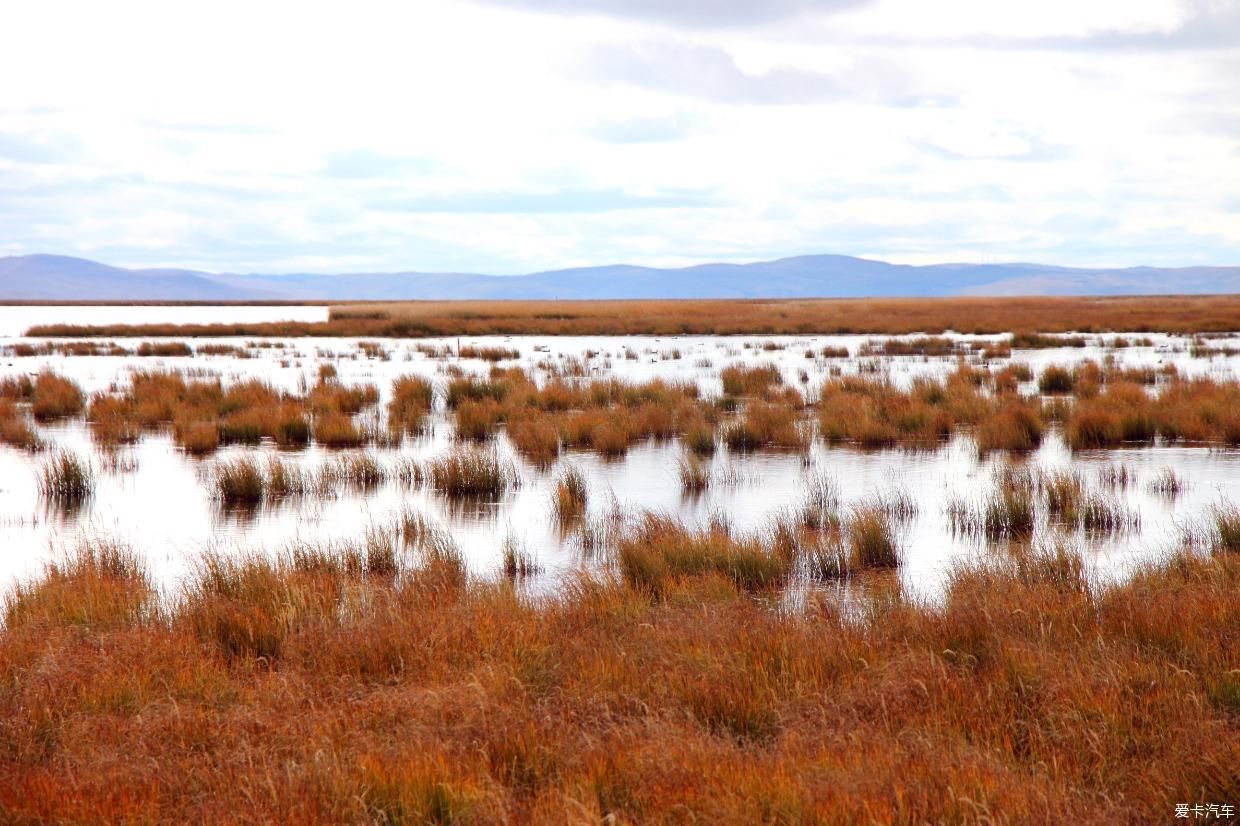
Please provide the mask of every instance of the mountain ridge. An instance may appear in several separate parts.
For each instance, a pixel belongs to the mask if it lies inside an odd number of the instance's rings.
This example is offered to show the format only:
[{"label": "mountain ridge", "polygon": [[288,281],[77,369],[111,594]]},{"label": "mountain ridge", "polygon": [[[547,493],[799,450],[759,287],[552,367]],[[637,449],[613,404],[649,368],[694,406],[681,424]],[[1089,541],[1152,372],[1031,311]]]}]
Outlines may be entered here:
[{"label": "mountain ridge", "polygon": [[403,271],[399,272],[247,274],[207,272],[180,268],[121,268],[82,258],[41,253],[0,258],[0,300],[323,301],[430,299],[550,299],[908,297],[1039,295],[1114,295],[1207,294],[1240,292],[1240,266],[1080,268],[1019,262],[992,264],[962,262],[924,265],[894,264],[878,260],[833,254],[805,255],[744,263],[716,262],[673,268],[620,264],[569,268],[506,276],[470,273]]}]

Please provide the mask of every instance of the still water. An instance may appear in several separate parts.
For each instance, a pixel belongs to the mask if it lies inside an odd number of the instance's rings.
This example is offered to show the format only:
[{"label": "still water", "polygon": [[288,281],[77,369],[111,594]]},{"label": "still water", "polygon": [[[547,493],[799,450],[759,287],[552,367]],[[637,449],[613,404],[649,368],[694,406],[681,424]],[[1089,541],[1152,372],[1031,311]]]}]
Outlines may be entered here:
[{"label": "still water", "polygon": [[[534,556],[544,571],[531,583],[534,590],[551,590],[568,571],[600,564],[582,552],[574,536],[563,536],[550,511],[550,491],[557,473],[568,463],[581,468],[590,484],[590,512],[660,510],[695,524],[722,512],[739,530],[762,530],[778,512],[799,502],[811,478],[826,476],[836,481],[843,506],[903,492],[916,504],[916,514],[900,528],[906,562],[898,574],[908,592],[934,596],[952,563],[988,550],[986,541],[953,534],[947,514],[949,502],[976,499],[991,487],[993,475],[1008,459],[998,453],[981,459],[965,433],[933,450],[864,450],[815,442],[806,456],[774,452],[729,455],[724,449],[711,461],[722,480],[695,497],[683,496],[676,468],[684,450],[675,442],[639,444],[617,461],[572,451],[547,469],[524,463],[501,436],[495,448],[517,464],[522,484],[497,501],[462,508],[434,492],[390,482],[363,493],[345,489],[276,503],[248,513],[228,512],[213,499],[207,480],[217,463],[254,450],[314,468],[348,453],[318,449],[278,453],[274,447],[224,449],[204,460],[186,456],[166,434],[149,434],[135,445],[108,452],[96,450],[82,421],[39,428],[45,441],[90,457],[99,478],[94,496],[71,514],[51,507],[37,494],[36,473],[43,457],[0,445],[0,586],[34,575],[48,558],[85,537],[113,537],[127,542],[144,556],[159,583],[174,589],[203,549],[268,551],[298,540],[359,539],[370,529],[386,527],[402,509],[419,511],[449,529],[474,573],[497,576],[504,540],[514,539]],[[777,364],[789,383],[809,394],[832,374],[880,371],[902,385],[918,375],[943,375],[955,368],[955,358],[856,357],[869,336],[725,337],[536,337],[382,340],[379,353],[348,339],[219,340],[245,348],[250,357],[6,356],[0,359],[0,377],[54,368],[92,393],[122,386],[134,369],[179,369],[232,381],[256,377],[289,391],[302,391],[323,364],[334,364],[343,383],[375,383],[385,404],[393,378],[413,372],[445,385],[447,367],[484,375],[492,365],[479,360],[425,352],[464,345],[501,346],[519,351],[519,358],[503,362],[541,378],[593,352],[589,377],[640,381],[656,378],[696,382],[707,395],[720,393],[719,370],[731,364]],[[1034,468],[1075,468],[1089,487],[1107,492],[1139,517],[1139,525],[1118,533],[1077,536],[1098,579],[1121,577],[1135,565],[1164,553],[1217,502],[1240,499],[1240,451],[1205,447],[1152,447],[1072,453],[1053,429],[1039,450],[1020,461]],[[46,321],[92,320],[96,323],[209,322],[324,318],[326,308],[252,307],[4,308],[0,308],[0,331],[19,336],[25,326]],[[1034,368],[1111,356],[1123,365],[1175,364],[1183,374],[1235,379],[1240,362],[1236,356],[1192,357],[1186,337],[1150,336],[1150,345],[1109,350],[1102,339],[1084,347],[1015,352],[1012,358]],[[454,447],[451,421],[438,397],[430,431],[395,448],[365,448],[384,465],[403,458],[429,459]],[[1173,468],[1186,487],[1174,497],[1152,492],[1148,484],[1165,468]],[[1099,471],[1117,463],[1126,466],[1136,479],[1119,491],[1102,486]],[[826,347],[847,347],[849,358],[806,357]],[[970,341],[995,341],[992,337],[960,337]]]}]

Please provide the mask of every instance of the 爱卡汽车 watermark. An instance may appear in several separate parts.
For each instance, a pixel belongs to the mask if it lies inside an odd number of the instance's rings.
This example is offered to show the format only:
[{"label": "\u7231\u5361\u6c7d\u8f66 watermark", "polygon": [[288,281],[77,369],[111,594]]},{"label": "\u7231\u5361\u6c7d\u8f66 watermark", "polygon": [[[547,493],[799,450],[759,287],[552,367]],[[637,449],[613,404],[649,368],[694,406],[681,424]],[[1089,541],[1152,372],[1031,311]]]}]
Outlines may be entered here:
[{"label": "\u7231\u5361\u6c7d\u8f66 watermark", "polygon": [[1230,819],[1234,817],[1237,809],[1233,804],[1215,803],[1200,803],[1196,804],[1176,804],[1175,815],[1176,819]]}]

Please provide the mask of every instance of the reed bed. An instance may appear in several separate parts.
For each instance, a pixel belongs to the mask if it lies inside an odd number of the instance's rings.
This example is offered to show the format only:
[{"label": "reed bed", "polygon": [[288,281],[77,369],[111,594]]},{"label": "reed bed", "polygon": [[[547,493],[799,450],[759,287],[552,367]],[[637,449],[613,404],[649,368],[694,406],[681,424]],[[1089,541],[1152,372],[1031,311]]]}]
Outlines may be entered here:
[{"label": "reed bed", "polygon": [[746,451],[767,448],[806,450],[810,439],[810,433],[800,420],[796,410],[768,402],[753,401],[747,404],[741,419],[723,426],[722,440],[731,450]]},{"label": "reed bed", "polygon": [[[883,377],[851,376],[828,380],[821,389],[817,406],[819,432],[830,442],[851,441],[865,447],[883,447],[898,444],[933,447],[945,439],[958,427],[974,425],[988,418],[994,418],[1007,407],[1023,402],[985,393],[986,374],[963,365],[943,382],[919,378],[907,391],[897,388]],[[1040,418],[1030,410],[1026,415],[1032,421],[1026,427],[1040,436]],[[992,441],[1017,441],[996,430]],[[1010,421],[1019,423],[1015,413]]]},{"label": "reed bed", "polygon": [[371,559],[360,545],[202,559],[181,594],[162,605],[136,558],[122,550],[91,545],[5,597],[0,638],[0,719],[5,720],[0,807],[13,822],[228,821],[369,822],[656,822],[687,819],[721,822],[965,822],[985,810],[1012,822],[1159,822],[1173,819],[1176,805],[1234,800],[1240,689],[1233,670],[1240,653],[1240,559],[1232,553],[1175,556],[1120,585],[1092,586],[1071,546],[1033,547],[952,572],[942,604],[924,605],[878,590],[860,613],[844,613],[829,596],[779,610],[763,597],[767,571],[779,579],[780,557],[742,565],[743,541],[655,523],[648,527],[657,593],[642,576],[572,582],[552,599],[523,599],[506,583],[471,579],[450,547]]},{"label": "reed bed", "polygon": [[115,393],[94,395],[86,412],[93,436],[104,445],[134,441],[143,433],[170,427],[175,442],[192,455],[208,455],[224,444],[257,444],[266,438],[282,447],[295,448],[307,445],[311,436],[311,414],[308,399],[281,392],[261,381],[247,380],[225,387],[218,379],[190,378],[180,372],[158,371],[134,371],[127,387]]},{"label": "reed bed", "polygon": [[846,522],[848,561],[850,568],[854,570],[897,568],[901,563],[903,553],[894,531],[891,518],[881,507],[860,506],[853,509]]},{"label": "reed bed", "polygon": [[1011,538],[1027,538],[1032,535],[1035,524],[1035,500],[1032,492],[1025,488],[1006,486],[1000,486],[976,503],[970,504],[960,500],[952,501],[947,508],[952,529],[965,534],[983,536],[990,539]]},{"label": "reed bed", "polygon": [[34,391],[34,382],[28,375],[17,375],[0,378],[0,398],[11,401],[28,401],[32,398]]},{"label": "reed bed", "polygon": [[874,334],[1011,333],[1013,346],[1074,346],[1082,336],[1058,337],[1044,344],[1038,333],[1139,332],[1193,333],[1240,330],[1240,300],[1235,296],[1153,296],[1149,297],[889,298],[855,299],[587,301],[441,301],[379,302],[333,306],[327,323],[292,322],[192,325],[39,325],[27,331],[28,336],[56,338],[121,337],[418,337],[504,335],[717,335]]}]

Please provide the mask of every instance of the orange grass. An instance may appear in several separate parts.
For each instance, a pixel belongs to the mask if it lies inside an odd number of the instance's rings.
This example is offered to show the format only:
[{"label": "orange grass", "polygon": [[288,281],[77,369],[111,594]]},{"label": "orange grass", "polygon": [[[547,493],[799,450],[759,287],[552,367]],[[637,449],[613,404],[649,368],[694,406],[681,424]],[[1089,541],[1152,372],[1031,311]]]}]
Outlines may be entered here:
[{"label": "orange grass", "polygon": [[425,417],[430,413],[433,399],[433,387],[429,381],[419,376],[402,376],[393,382],[393,395],[388,405],[389,428],[402,433],[419,433],[425,425]]},{"label": "orange grass", "polygon": [[0,443],[27,450],[36,450],[42,445],[41,440],[29,422],[15,404],[9,399],[0,396]]},{"label": "orange grass", "polygon": [[44,421],[78,415],[83,412],[85,405],[85,396],[80,387],[72,381],[49,371],[44,371],[39,373],[34,381],[31,399],[32,403],[32,414],[36,420]]},{"label": "orange grass", "polygon": [[[1233,670],[1240,655],[1240,556],[1176,556],[1123,585],[1090,589],[1070,551],[1033,551],[953,573],[942,606],[921,606],[880,587],[855,616],[812,594],[799,608],[781,608],[738,587],[727,564],[687,562],[658,592],[622,581],[572,581],[554,598],[522,600],[507,583],[470,579],[448,545],[402,553],[379,545],[293,550],[272,557],[204,560],[181,596],[161,607],[140,565],[116,548],[89,548],[8,595],[0,637],[0,808],[7,822],[471,822],[1088,823],[1171,823],[1176,804],[1234,801],[1240,792],[1240,681]],[[743,543],[655,527],[654,543]]]},{"label": "orange grass", "polygon": [[[928,333],[936,334],[951,330],[966,333],[1106,331],[1191,333],[1240,330],[1240,295],[1217,296],[813,299],[765,300],[514,301],[426,301],[358,303],[331,307],[330,321],[320,323],[282,322],[257,324],[105,326],[42,325],[31,328],[27,335],[52,337],[121,336],[338,336],[407,337],[505,334],[599,335]],[[1041,339],[1021,336],[1021,346],[1042,345]]]}]

